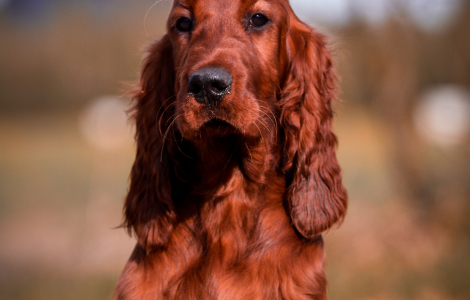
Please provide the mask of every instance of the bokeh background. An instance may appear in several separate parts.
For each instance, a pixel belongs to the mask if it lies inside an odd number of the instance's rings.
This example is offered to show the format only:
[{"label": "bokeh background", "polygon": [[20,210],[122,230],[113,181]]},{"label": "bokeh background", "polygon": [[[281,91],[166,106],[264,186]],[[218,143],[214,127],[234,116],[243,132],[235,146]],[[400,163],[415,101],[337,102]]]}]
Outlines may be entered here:
[{"label": "bokeh background", "polygon": [[[460,0],[291,0],[292,6],[301,18],[329,35],[341,78],[341,103],[336,104],[335,129],[339,138],[338,154],[350,198],[349,212],[342,226],[325,234],[330,300],[385,299],[431,300],[470,299],[470,1]],[[137,80],[144,47],[162,35],[171,1],[129,0],[0,0],[0,299],[109,299],[117,279],[134,245],[134,240],[118,227],[122,220],[122,204],[135,151],[132,126],[124,112],[131,100],[123,96]]]}]

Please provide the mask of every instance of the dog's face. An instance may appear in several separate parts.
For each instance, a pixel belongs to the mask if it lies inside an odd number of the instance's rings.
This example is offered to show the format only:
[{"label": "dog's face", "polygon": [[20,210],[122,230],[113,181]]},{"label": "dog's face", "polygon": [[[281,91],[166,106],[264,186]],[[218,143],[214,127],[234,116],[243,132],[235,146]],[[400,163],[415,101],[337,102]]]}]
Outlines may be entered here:
[{"label": "dog's face", "polygon": [[269,124],[269,117],[279,89],[282,59],[283,38],[288,16],[286,4],[279,0],[208,0],[204,1],[190,0],[175,0],[167,23],[168,31],[172,42],[175,68],[175,106],[176,124],[183,137],[192,141],[206,135],[224,135],[238,132],[246,137],[259,137]]}]

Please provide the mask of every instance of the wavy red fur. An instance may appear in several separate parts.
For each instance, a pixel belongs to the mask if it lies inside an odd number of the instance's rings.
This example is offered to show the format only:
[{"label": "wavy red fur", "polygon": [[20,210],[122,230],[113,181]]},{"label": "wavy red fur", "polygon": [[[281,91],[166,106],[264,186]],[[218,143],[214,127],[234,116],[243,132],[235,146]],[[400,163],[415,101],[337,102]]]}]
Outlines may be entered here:
[{"label": "wavy red fur", "polygon": [[[336,138],[332,130],[332,103],[335,99],[336,89],[333,63],[324,36],[299,20],[294,14],[287,0],[175,0],[167,23],[168,33],[149,48],[148,55],[144,62],[139,86],[134,95],[137,151],[124,211],[126,228],[137,237],[138,243],[118,282],[115,292],[117,299],[326,299],[326,286],[322,233],[344,217],[347,205],[347,194],[341,182],[341,171],[335,155]],[[208,68],[222,69],[232,77],[227,91],[215,101],[209,103],[206,95],[199,99],[189,83],[194,74]],[[259,13],[268,20],[261,26],[253,26],[253,19]],[[178,25],[182,18],[191,20],[190,30]]]}]

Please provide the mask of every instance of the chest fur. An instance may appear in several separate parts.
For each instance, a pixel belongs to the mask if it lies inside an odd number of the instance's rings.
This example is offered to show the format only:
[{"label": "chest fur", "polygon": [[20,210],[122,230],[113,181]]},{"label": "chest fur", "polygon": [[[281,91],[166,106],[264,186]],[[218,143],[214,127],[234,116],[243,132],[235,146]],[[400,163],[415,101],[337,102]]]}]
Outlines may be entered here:
[{"label": "chest fur", "polygon": [[188,220],[176,228],[167,247],[146,254],[138,244],[120,279],[118,294],[118,299],[140,299],[144,300],[165,299],[201,299],[205,300],[216,299],[325,299],[325,278],[323,268],[324,256],[321,236],[317,241],[307,242],[300,239],[292,228],[283,208],[279,205],[266,207],[260,210],[255,218],[233,218],[232,214],[236,208],[225,208],[221,214],[223,222],[201,223],[199,218]]}]

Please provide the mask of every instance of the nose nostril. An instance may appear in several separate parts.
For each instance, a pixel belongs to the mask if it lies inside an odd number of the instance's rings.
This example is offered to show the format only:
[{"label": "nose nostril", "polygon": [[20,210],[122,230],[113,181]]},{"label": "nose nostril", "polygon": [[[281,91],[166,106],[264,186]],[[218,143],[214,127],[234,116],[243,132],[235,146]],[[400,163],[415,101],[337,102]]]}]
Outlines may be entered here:
[{"label": "nose nostril", "polygon": [[192,82],[190,82],[189,89],[188,88],[189,93],[191,93],[195,95],[199,94],[201,92],[201,88],[199,84]]},{"label": "nose nostril", "polygon": [[225,91],[227,87],[227,86],[224,82],[220,81],[216,81],[212,82],[211,86],[214,91],[219,93]]}]

